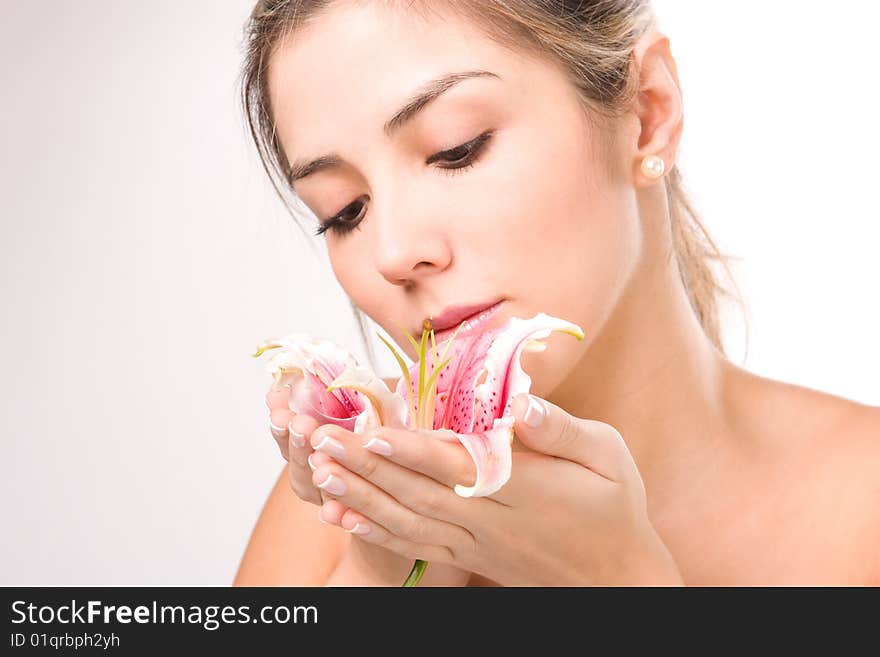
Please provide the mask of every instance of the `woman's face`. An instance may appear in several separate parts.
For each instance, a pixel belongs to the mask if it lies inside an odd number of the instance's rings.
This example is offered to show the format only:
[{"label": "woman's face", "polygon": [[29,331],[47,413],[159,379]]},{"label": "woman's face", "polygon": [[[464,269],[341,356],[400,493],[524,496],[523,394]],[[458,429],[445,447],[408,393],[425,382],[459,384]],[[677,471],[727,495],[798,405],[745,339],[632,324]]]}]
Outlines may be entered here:
[{"label": "woman's face", "polygon": [[[411,11],[370,3],[335,8],[293,36],[270,62],[269,83],[277,134],[290,162],[303,164],[325,155],[338,155],[338,162],[292,182],[296,192],[321,221],[339,215],[345,225],[324,232],[330,261],[340,284],[355,303],[395,339],[411,358],[417,357],[395,322],[419,338],[423,319],[450,306],[506,299],[493,325],[511,316],[529,318],[540,311],[579,324],[587,334],[583,342],[555,332],[546,340],[551,347],[532,362],[524,353],[522,363],[533,379],[533,392],[544,395],[564,377],[612,312],[636,263],[641,237],[631,181],[607,170],[627,171],[626,166],[605,161],[580,108],[573,86],[556,67],[504,49],[467,23],[453,17],[428,21]],[[386,122],[438,77],[479,71],[487,73],[462,79],[386,132]]]}]

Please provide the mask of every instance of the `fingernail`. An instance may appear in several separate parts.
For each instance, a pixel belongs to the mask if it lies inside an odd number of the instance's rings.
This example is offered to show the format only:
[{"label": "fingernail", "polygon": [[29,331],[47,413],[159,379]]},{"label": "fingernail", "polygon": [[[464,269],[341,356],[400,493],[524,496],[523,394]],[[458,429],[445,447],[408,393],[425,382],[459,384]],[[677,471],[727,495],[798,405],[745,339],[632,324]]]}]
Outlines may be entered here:
[{"label": "fingernail", "polygon": [[318,484],[318,487],[334,495],[343,495],[346,490],[345,484],[340,478],[330,474],[322,483]]},{"label": "fingernail", "polygon": [[546,411],[543,405],[535,398],[531,394],[528,397],[528,406],[523,416],[523,422],[530,427],[535,428],[539,426],[543,421],[546,415]]},{"label": "fingernail", "polygon": [[392,456],[392,450],[391,446],[387,441],[374,437],[369,440],[363,447],[368,450],[377,454],[388,456]]},{"label": "fingernail", "polygon": [[323,519],[323,518],[321,514],[323,507],[320,507],[318,511],[318,519],[323,523],[328,525],[333,524]]},{"label": "fingernail", "polygon": [[353,534],[364,534],[368,533],[372,530],[368,525],[360,523],[356,523],[356,525],[351,529],[346,531]]},{"label": "fingernail", "polygon": [[313,449],[324,452],[336,458],[342,458],[345,454],[344,446],[338,441],[329,436],[325,436],[323,440]]},{"label": "fingernail", "polygon": [[308,465],[309,465],[313,472],[316,468],[312,462],[312,454],[311,452],[307,458]]},{"label": "fingernail", "polygon": [[291,423],[288,427],[289,432],[291,441],[294,445],[296,447],[300,448],[305,446],[305,435],[294,430]]},{"label": "fingernail", "polygon": [[272,422],[270,418],[269,423],[270,430],[273,436],[280,439],[284,437],[285,430],[283,428],[276,426]]}]

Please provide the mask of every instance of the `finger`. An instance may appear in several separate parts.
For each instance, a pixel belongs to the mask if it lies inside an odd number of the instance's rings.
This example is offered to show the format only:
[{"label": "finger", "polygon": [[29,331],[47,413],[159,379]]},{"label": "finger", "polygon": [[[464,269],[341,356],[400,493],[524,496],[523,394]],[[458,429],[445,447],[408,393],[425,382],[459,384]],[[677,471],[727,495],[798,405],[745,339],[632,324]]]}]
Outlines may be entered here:
[{"label": "finger", "polygon": [[291,389],[289,385],[277,386],[273,384],[268,391],[265,397],[266,405],[270,411],[280,409],[288,409],[288,405]]},{"label": "finger", "polygon": [[515,398],[512,408],[516,420],[514,428],[516,435],[524,445],[535,451],[575,462],[612,481],[621,482],[635,466],[628,449],[620,433],[612,426],[602,422],[575,417],[545,399],[524,393]]},{"label": "finger", "polygon": [[319,509],[318,514],[319,520],[327,524],[331,524],[337,526],[342,527],[342,518],[350,509],[337,500],[328,498]]},{"label": "finger", "polygon": [[363,437],[363,446],[366,450],[385,457],[392,462],[425,475],[451,489],[456,485],[472,486],[476,479],[476,468],[472,458],[461,443],[442,440],[434,437],[428,432],[421,432],[383,427],[369,431]]},{"label": "finger", "polygon": [[291,479],[291,485],[296,493],[303,499],[321,504],[326,500],[326,496],[312,484],[311,479],[312,469],[308,461],[309,456],[313,451],[307,440],[316,422],[308,416],[291,413],[291,420],[288,426],[286,449],[289,456]]},{"label": "finger", "polygon": [[300,499],[320,506],[324,501],[320,491],[313,483],[311,477],[311,471],[307,468],[303,468],[292,462],[288,462],[288,483],[293,491]]},{"label": "finger", "polygon": [[[326,492],[316,487],[312,480],[312,473],[318,464],[311,461],[315,456],[314,452],[308,457],[306,466],[298,466],[293,460],[289,464],[289,483],[297,496],[306,501],[316,504],[320,506],[330,499]],[[319,454],[318,459],[325,464],[333,460],[323,454]],[[343,513],[348,507],[342,505]],[[321,460],[322,456],[327,461]]]},{"label": "finger", "polygon": [[443,546],[448,550],[450,545],[466,545],[472,542],[473,538],[464,528],[430,517],[421,516],[403,505],[383,490],[349,471],[336,462],[318,466],[312,476],[312,482],[335,499],[367,516],[399,538],[423,545]]},{"label": "finger", "polygon": [[348,511],[343,517],[340,526],[357,538],[366,542],[383,547],[403,557],[413,560],[422,560],[432,563],[452,564],[454,559],[448,547],[418,544],[398,536],[374,520],[356,512]]},{"label": "finger", "polygon": [[291,413],[291,418],[287,426],[289,437],[289,441],[288,448],[291,459],[299,465],[303,467],[307,467],[307,459],[313,450],[309,443],[309,439],[313,432],[320,424],[310,416],[302,414]]},{"label": "finger", "polygon": [[[325,453],[313,451],[307,458],[307,464],[309,472],[309,484],[319,492],[323,503],[333,500],[325,491],[316,487],[312,481],[311,474],[315,469],[321,465],[326,465],[335,461]],[[342,507],[343,512],[349,508],[334,500],[337,505]]]},{"label": "finger", "polygon": [[[456,485],[471,487],[476,484],[477,470],[474,459],[460,442],[437,438],[430,431],[414,431],[381,427],[365,433],[363,444],[364,449],[383,456],[389,460],[411,470],[424,474],[454,491]],[[503,487],[494,493],[479,496],[511,507],[514,503],[514,497]]]},{"label": "finger", "polygon": [[[364,437],[330,424],[321,427],[313,433],[310,444],[316,448],[316,453],[325,453],[345,467],[348,471],[369,482],[389,495],[404,506],[420,515],[433,518],[464,527],[479,524],[497,501],[485,498],[464,498],[456,494],[450,486],[439,482],[419,472],[393,462],[384,457],[364,448],[362,444]],[[412,433],[402,432],[408,440],[424,437]]]},{"label": "finger", "polygon": [[290,412],[289,410],[278,409],[270,411],[269,422],[269,427],[271,435],[278,445],[282,455],[287,460],[289,460],[288,442],[289,438],[288,433],[288,427]]},{"label": "finger", "polygon": [[442,563],[452,563],[455,559],[450,550],[439,546],[422,545],[396,536],[386,528],[360,513],[354,510],[348,510],[341,515],[339,525],[349,533],[367,542],[384,547],[403,557],[415,560],[420,559],[437,564]]}]

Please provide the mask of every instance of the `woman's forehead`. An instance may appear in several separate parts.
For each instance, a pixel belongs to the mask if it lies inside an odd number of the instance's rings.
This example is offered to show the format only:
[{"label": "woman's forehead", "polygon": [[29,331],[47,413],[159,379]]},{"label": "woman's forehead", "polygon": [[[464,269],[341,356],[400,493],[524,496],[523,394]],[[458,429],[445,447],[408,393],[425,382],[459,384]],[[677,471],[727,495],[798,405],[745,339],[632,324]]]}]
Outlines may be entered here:
[{"label": "woman's forehead", "polygon": [[508,85],[508,93],[529,88],[526,78],[533,74],[523,60],[481,33],[465,19],[428,20],[417,13],[383,7],[381,2],[364,5],[343,6],[330,12],[289,37],[273,56],[269,69],[269,90],[277,134],[282,144],[294,146],[291,158],[299,161],[333,150],[339,141],[335,133],[345,125],[348,143],[356,135],[369,135],[369,139],[379,138],[389,119],[421,90],[443,76],[464,75],[476,71],[490,72],[498,84]]},{"label": "woman's forehead", "polygon": [[398,101],[432,76],[457,71],[484,69],[501,72],[505,69],[514,69],[515,55],[497,44],[464,18],[451,15],[443,20],[423,18],[417,12],[387,7],[382,2],[337,7],[289,36],[272,56],[267,74],[275,111],[293,110],[306,104],[325,107],[342,103],[363,103],[374,98],[390,102]]}]

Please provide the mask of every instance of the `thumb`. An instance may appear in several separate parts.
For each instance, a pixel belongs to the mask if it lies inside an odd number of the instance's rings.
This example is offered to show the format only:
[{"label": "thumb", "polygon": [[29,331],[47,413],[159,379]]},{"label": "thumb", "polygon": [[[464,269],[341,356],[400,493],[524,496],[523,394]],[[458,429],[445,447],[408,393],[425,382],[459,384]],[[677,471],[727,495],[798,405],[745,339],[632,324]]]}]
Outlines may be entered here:
[{"label": "thumb", "polygon": [[621,481],[629,467],[635,467],[624,441],[619,432],[607,423],[575,417],[545,399],[523,392],[514,399],[512,410],[515,420],[514,430],[516,435],[525,446],[535,451],[575,462],[613,481]]}]

